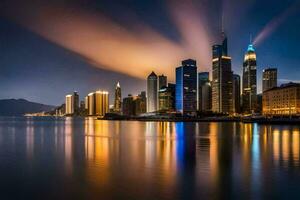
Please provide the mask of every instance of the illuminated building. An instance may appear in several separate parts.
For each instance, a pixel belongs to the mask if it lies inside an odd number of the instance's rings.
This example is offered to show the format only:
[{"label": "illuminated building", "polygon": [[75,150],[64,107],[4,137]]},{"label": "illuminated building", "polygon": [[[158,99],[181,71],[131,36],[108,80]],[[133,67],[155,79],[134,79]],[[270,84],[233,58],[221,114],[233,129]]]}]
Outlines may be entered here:
[{"label": "illuminated building", "polygon": [[254,48],[252,44],[250,44],[244,57],[243,70],[243,91],[242,89],[243,97],[242,102],[243,108],[243,112],[248,113],[252,113],[254,112],[256,108],[257,90],[257,80],[256,76],[257,72],[256,59],[256,54]]},{"label": "illuminated building", "polygon": [[240,104],[241,91],[240,86],[241,88],[240,81],[240,76],[236,74],[234,74],[233,77],[233,101],[234,113],[240,113],[241,103]]},{"label": "illuminated building", "polygon": [[76,91],[71,95],[66,95],[65,106],[66,104],[65,109],[65,114],[70,115],[78,113],[79,109],[79,96],[77,92]]},{"label": "illuminated building", "polygon": [[130,93],[128,96],[123,99],[123,104],[122,109],[123,115],[130,116],[137,116],[141,114],[146,113],[146,96],[145,92],[140,92],[142,93],[137,96],[132,96]]},{"label": "illuminated building", "polygon": [[97,92],[90,93],[88,96],[88,114],[92,116],[103,116],[107,113],[109,112],[109,93],[106,91],[95,91]]},{"label": "illuminated building", "polygon": [[265,115],[269,115],[274,116],[278,115],[282,116],[287,115],[287,116],[292,115],[299,115],[300,113],[300,84],[294,83],[287,83],[289,84],[284,84],[279,87],[276,87],[268,90],[263,93],[263,114]]},{"label": "illuminated building", "polygon": [[175,109],[175,85],[169,83],[168,86],[163,86],[159,91],[159,110],[162,111],[174,111]]},{"label": "illuminated building", "polygon": [[72,95],[66,95],[65,105],[65,109],[67,116],[69,114],[73,114],[73,110],[72,105],[73,104],[72,101]]},{"label": "illuminated building", "polygon": [[147,81],[147,112],[153,112],[157,111],[157,100],[158,88],[157,81],[158,83],[157,75],[153,72],[148,76]]},{"label": "illuminated building", "polygon": [[212,50],[213,50],[212,71],[212,111],[219,113],[232,113],[233,109],[232,90],[233,90],[232,83],[231,57],[228,56],[227,49],[227,39],[224,33],[222,35],[222,40],[223,40],[221,45],[213,45]]},{"label": "illuminated building", "polygon": [[121,97],[121,88],[119,82],[118,82],[116,87],[115,90],[115,95],[114,108],[114,112],[119,113],[121,112],[121,104],[122,106]]},{"label": "illuminated building", "polygon": [[209,72],[200,72],[202,73],[198,73],[198,110],[201,111],[210,111],[211,109],[211,85],[209,79]]},{"label": "illuminated building", "polygon": [[277,87],[277,69],[275,68],[267,68],[269,69],[264,69],[263,72],[263,81],[262,79],[263,83],[262,84],[263,88],[263,92],[272,88]]},{"label": "illuminated building", "polygon": [[176,104],[176,111],[180,112],[184,114],[191,114],[196,112],[197,108],[197,68],[196,61],[191,59],[186,60],[182,61],[182,66],[176,68],[176,93],[175,98]]},{"label": "illuminated building", "polygon": [[167,76],[164,76],[163,74],[159,76],[158,77],[158,90],[159,90],[163,87],[167,87]]}]

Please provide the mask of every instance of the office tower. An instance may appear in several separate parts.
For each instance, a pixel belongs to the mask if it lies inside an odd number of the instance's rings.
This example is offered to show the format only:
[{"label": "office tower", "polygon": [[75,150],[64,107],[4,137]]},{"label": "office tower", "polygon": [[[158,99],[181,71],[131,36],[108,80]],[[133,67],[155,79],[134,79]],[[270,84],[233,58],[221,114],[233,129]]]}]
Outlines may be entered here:
[{"label": "office tower", "polygon": [[114,112],[119,113],[121,112],[121,103],[122,105],[121,99],[122,101],[121,96],[121,88],[119,82],[118,82],[116,87],[115,90],[115,95],[114,108]]},{"label": "office tower", "polygon": [[66,95],[65,106],[65,114],[69,115],[72,114],[73,114],[73,104],[72,95]]},{"label": "office tower", "polygon": [[66,101],[65,106],[66,104],[66,113],[67,115],[74,114],[78,114],[79,110],[79,96],[77,92],[75,91],[72,95],[70,94],[71,95],[66,95]]},{"label": "office tower", "polygon": [[211,89],[210,85],[209,76],[209,72],[201,72],[199,73],[198,74],[198,110],[201,111],[209,111],[210,109],[210,103],[211,99],[210,97],[211,93],[210,89]]},{"label": "office tower", "polygon": [[256,54],[254,48],[252,44],[250,44],[244,57],[243,70],[243,91],[242,89],[243,97],[242,102],[243,108],[243,112],[248,113],[252,113],[254,112],[256,108],[257,90],[257,80],[256,76],[257,72],[256,65]]},{"label": "office tower", "polygon": [[233,77],[233,101],[234,113],[240,113],[241,105],[240,99],[241,95],[241,83],[240,76],[236,74],[234,74]]},{"label": "office tower", "polygon": [[158,83],[157,75],[153,72],[148,76],[147,81],[147,112],[153,112],[157,111],[157,94],[158,92],[157,87],[158,89],[157,81]]},{"label": "office tower", "polygon": [[287,83],[289,84],[284,84],[279,87],[274,87],[270,89],[263,92],[263,107],[262,105],[263,113],[264,115],[277,116],[286,116],[299,115],[300,113],[300,84],[296,83]]},{"label": "office tower", "polygon": [[126,96],[123,100],[122,105],[123,103],[122,107],[122,111],[123,115],[129,116],[133,116],[134,114],[134,105],[133,101],[134,101],[133,97],[130,93],[127,98]]},{"label": "office tower", "polygon": [[193,114],[196,112],[197,108],[197,68],[196,61],[191,59],[186,60],[182,61],[182,66],[176,68],[176,93],[175,97],[176,105],[176,109],[177,111],[182,113],[183,114]]},{"label": "office tower", "polygon": [[201,105],[201,111],[206,112],[211,111],[212,103],[212,96],[211,98],[212,91],[211,84],[210,82],[206,82],[201,88],[202,92],[201,101],[202,102]]},{"label": "office tower", "polygon": [[86,96],[85,99],[85,108],[86,112],[88,109],[89,101],[88,100],[88,96]]},{"label": "office tower", "polygon": [[268,68],[264,70],[263,71],[263,85],[262,83],[263,88],[263,92],[272,88],[277,87],[277,68]]},{"label": "office tower", "polygon": [[168,83],[168,87],[171,92],[172,98],[173,96],[173,101],[172,108],[171,109],[175,111],[176,109],[175,103],[176,101],[176,97],[175,99],[176,95],[176,84],[170,83]]},{"label": "office tower", "polygon": [[73,100],[74,112],[76,114],[78,114],[79,110],[79,102],[80,104],[79,100],[79,96],[77,92],[75,91],[72,96]]},{"label": "office tower", "polygon": [[232,83],[231,57],[228,56],[227,47],[227,39],[224,33],[222,35],[222,44],[213,45],[212,50],[213,50],[212,71],[212,111],[219,113],[232,113],[233,111],[232,88],[233,90]]},{"label": "office tower", "polygon": [[167,86],[163,86],[159,91],[159,110],[162,111],[168,112],[170,111],[174,111],[174,105],[175,97],[174,93],[175,91],[174,84],[170,84]]},{"label": "office tower", "polygon": [[159,76],[158,77],[158,89],[159,91],[162,87],[166,87],[167,85],[167,76],[164,76],[163,74]]},{"label": "office tower", "polygon": [[146,113],[146,96],[145,92],[143,92],[137,96],[132,96],[130,93],[128,96],[123,99],[123,104],[122,109],[123,115],[130,116],[137,116],[141,114]]},{"label": "office tower", "polygon": [[137,107],[137,112],[135,113],[142,114],[143,114],[147,112],[147,106],[146,108],[147,102],[146,93],[147,92],[143,91],[138,95],[139,99],[137,105],[136,103]]},{"label": "office tower", "polygon": [[88,96],[88,114],[91,115],[95,115],[95,93],[89,93]]},{"label": "office tower", "polygon": [[92,116],[94,115],[99,116],[105,116],[105,114],[109,112],[109,93],[106,91],[95,91],[97,92],[90,93],[88,96],[88,114]]}]

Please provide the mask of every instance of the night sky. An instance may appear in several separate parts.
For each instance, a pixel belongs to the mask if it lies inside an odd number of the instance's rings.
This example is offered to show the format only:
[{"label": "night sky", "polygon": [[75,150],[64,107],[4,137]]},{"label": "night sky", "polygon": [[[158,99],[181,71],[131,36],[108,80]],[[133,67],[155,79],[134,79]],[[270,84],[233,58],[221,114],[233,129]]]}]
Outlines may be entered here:
[{"label": "night sky", "polygon": [[151,70],[168,75],[170,81],[174,81],[175,69],[182,59],[191,58],[197,59],[198,65],[198,71],[211,71],[211,45],[219,41],[223,18],[224,29],[228,37],[229,53],[232,57],[232,66],[235,73],[241,74],[243,57],[252,36],[257,55],[258,71],[258,91],[261,92],[261,80],[262,70],[267,67],[278,67],[280,83],[299,80],[300,58],[300,0],[222,0],[181,0],[53,0],[49,1],[35,0],[1,0],[0,7],[0,98],[24,98],[32,101],[55,105],[59,105],[64,102],[64,96],[77,89],[82,98],[88,93],[97,89],[109,90],[112,98],[114,88],[117,81],[121,84],[123,97],[129,93],[136,94],[147,88],[145,80]]}]

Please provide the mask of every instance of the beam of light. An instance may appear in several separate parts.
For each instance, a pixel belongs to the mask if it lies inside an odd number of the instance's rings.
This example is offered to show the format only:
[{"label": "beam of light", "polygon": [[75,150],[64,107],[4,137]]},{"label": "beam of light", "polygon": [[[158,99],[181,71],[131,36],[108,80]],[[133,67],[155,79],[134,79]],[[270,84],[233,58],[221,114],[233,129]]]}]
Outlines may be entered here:
[{"label": "beam of light", "polygon": [[200,67],[201,71],[206,71],[210,70],[211,60],[211,50],[212,38],[209,37],[210,33],[205,17],[206,13],[204,7],[198,2],[191,0],[179,1],[181,0],[168,0],[168,5],[171,18],[175,24],[182,38],[181,41],[182,47],[188,55],[189,57],[196,58]]},{"label": "beam of light", "polygon": [[22,25],[31,31],[56,44],[75,53],[93,65],[100,68],[125,74],[143,79],[153,70],[159,73],[163,73],[170,77],[170,80],[174,80],[174,68],[179,65],[181,59],[192,57],[200,61],[201,66],[209,66],[210,62],[210,46],[208,42],[204,27],[201,27],[201,23],[197,24],[196,19],[192,19],[194,15],[189,16],[190,9],[183,11],[179,17],[172,18],[177,22],[178,28],[183,35],[183,39],[182,43],[175,42],[167,38],[144,23],[133,24],[131,29],[126,28],[100,13],[83,9],[67,3],[61,4],[57,4],[50,1],[46,3],[40,0],[12,0],[7,1],[3,11],[7,17]]},{"label": "beam of light", "polygon": [[255,38],[253,44],[256,46],[260,44],[262,42],[268,37],[286,21],[289,17],[295,13],[300,10],[300,3],[298,2],[293,4],[286,9],[278,16],[277,16],[270,21]]}]

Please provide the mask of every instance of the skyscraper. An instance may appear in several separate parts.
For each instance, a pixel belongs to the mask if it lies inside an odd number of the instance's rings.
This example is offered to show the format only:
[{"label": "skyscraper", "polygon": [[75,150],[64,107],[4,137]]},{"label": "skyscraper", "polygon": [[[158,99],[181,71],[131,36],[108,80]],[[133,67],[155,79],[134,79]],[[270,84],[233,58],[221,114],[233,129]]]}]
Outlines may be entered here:
[{"label": "skyscraper", "polygon": [[167,76],[164,76],[163,74],[159,76],[158,77],[158,89],[159,91],[162,87],[166,87],[167,85]]},{"label": "skyscraper", "polygon": [[174,93],[175,91],[173,85],[174,84],[170,84],[170,88],[169,86],[163,86],[159,91],[159,110],[162,111],[166,111],[166,112],[170,111],[174,111],[174,103],[175,97]]},{"label": "skyscraper", "polygon": [[90,93],[88,96],[88,114],[90,115],[105,116],[106,112],[107,114],[109,110],[109,93],[106,91],[95,91],[97,92]]},{"label": "skyscraper", "polygon": [[197,108],[197,68],[196,61],[191,59],[186,60],[182,61],[182,66],[176,68],[176,93],[175,97],[176,103],[176,110],[184,114],[190,114],[196,112]]},{"label": "skyscraper", "polygon": [[157,111],[157,100],[158,88],[157,81],[158,83],[157,75],[153,72],[148,76],[147,81],[147,112],[153,112]]},{"label": "skyscraper", "polygon": [[234,74],[233,77],[233,101],[234,113],[240,113],[241,109],[240,111],[241,105],[240,101],[241,93],[241,85],[240,85],[241,83],[240,76],[236,74]]},{"label": "skyscraper", "polygon": [[65,114],[69,115],[72,114],[73,114],[73,104],[72,95],[66,95],[65,100]]},{"label": "skyscraper", "polygon": [[146,97],[145,92],[140,92],[142,93],[137,96],[133,96],[130,94],[125,98],[123,100],[123,114],[129,116],[137,116],[146,112]]},{"label": "skyscraper", "polygon": [[232,88],[233,90],[232,83],[232,78],[231,59],[228,55],[227,46],[227,39],[224,33],[222,33],[222,40],[223,40],[221,45],[213,45],[212,50],[213,50],[212,71],[212,111],[220,113],[232,113],[233,111]]},{"label": "skyscraper", "polygon": [[76,91],[72,94],[66,95],[66,99],[65,106],[66,104],[66,109],[65,111],[67,115],[73,114],[77,114],[79,110],[79,96],[77,92]]},{"label": "skyscraper", "polygon": [[210,89],[211,90],[209,78],[209,72],[202,72],[198,73],[198,110],[201,111],[206,111],[210,110],[210,103],[211,99],[210,97],[211,93]]},{"label": "skyscraper", "polygon": [[277,68],[268,68],[264,70],[263,71],[263,82],[262,84],[263,88],[263,92],[272,88],[277,87]]},{"label": "skyscraper", "polygon": [[121,104],[122,106],[121,99],[121,90],[120,83],[118,82],[115,89],[115,95],[114,108],[114,112],[119,113],[121,112]]},{"label": "skyscraper", "polygon": [[242,90],[243,96],[243,100],[242,98],[243,104],[243,112],[247,113],[251,113],[255,111],[256,107],[257,91],[257,80],[256,76],[257,72],[256,65],[256,54],[254,48],[252,44],[251,43],[248,47],[247,51],[244,58],[243,69],[243,92]]}]

